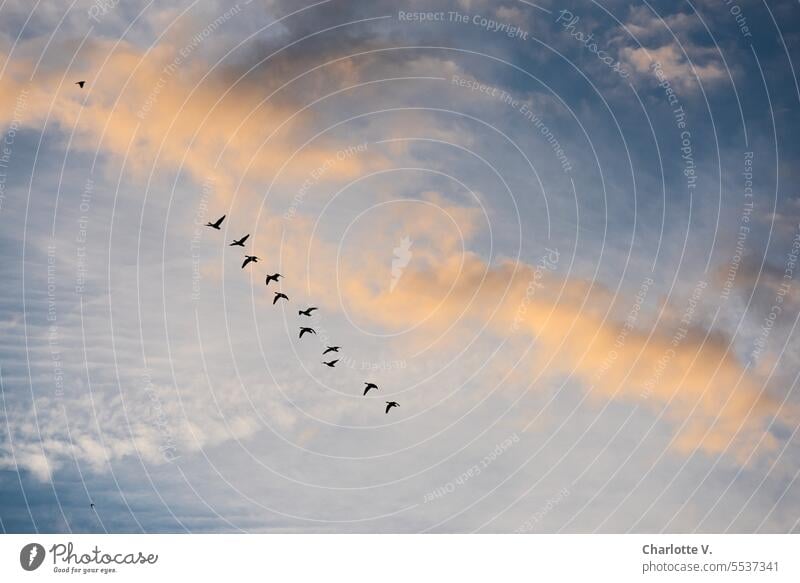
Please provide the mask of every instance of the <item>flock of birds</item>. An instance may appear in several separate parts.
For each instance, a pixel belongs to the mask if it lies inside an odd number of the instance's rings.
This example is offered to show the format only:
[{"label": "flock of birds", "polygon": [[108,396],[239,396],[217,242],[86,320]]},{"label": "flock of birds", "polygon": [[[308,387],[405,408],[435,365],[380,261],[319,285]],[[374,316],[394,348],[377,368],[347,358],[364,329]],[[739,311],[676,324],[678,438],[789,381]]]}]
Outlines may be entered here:
[{"label": "flock of birds", "polygon": [[[278,286],[283,275],[279,273],[266,274],[265,284],[268,288],[272,281]],[[228,245],[232,247],[244,247],[250,235],[246,234],[239,239],[235,239]],[[287,302],[291,299],[279,290],[274,292],[272,306],[282,300]],[[241,268],[245,269],[250,263],[258,263],[258,256],[245,254]],[[221,230],[221,226],[227,215],[223,215],[214,222],[207,222],[206,226],[216,230]],[[300,325],[299,330],[299,338],[302,339],[306,334],[316,335],[314,328]],[[315,306],[311,306],[305,309],[298,310],[298,316],[311,317],[313,312],[319,309]],[[379,386],[371,382],[364,382],[365,387],[362,394],[366,396],[370,390],[378,390]],[[322,356],[332,353],[338,353],[341,346],[326,346]],[[332,360],[322,360],[321,364],[331,368],[335,368],[340,359],[336,358]],[[386,401],[385,413],[389,413],[392,408],[401,406],[395,401]]]},{"label": "flock of birds", "polygon": [[[278,284],[283,275],[279,273],[267,274],[265,283],[268,287],[271,281]],[[242,269],[246,268],[251,263],[258,263],[259,259],[257,256],[245,254]],[[249,235],[248,234],[234,241],[228,246],[244,248]],[[221,230],[221,225],[226,217],[225,214],[213,223],[209,222],[205,225],[216,230]],[[301,338],[306,334],[317,334],[313,328],[305,326],[300,326],[299,338]],[[280,291],[276,291],[273,301],[273,306],[280,300],[289,301],[289,297]],[[312,306],[304,310],[299,310],[297,315],[311,317],[313,312],[319,308]],[[377,390],[378,386],[374,383],[370,382],[364,382],[365,387],[363,393],[365,397],[370,390]],[[339,353],[340,346],[327,346],[323,353],[323,356],[330,353]],[[386,401],[385,413],[389,413],[392,408],[401,406],[395,401]],[[335,368],[340,359],[336,359],[322,362],[321,363],[331,368]],[[84,88],[86,81],[82,80],[73,83],[80,88]],[[91,501],[90,509],[95,512],[95,504]]]}]

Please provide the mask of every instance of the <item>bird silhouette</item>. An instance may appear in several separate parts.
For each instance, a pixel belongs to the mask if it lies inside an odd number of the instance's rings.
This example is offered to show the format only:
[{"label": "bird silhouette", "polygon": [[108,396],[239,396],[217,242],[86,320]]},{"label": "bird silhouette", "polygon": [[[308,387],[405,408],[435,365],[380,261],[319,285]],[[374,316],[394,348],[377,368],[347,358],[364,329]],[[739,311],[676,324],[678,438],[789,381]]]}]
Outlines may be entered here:
[{"label": "bird silhouette", "polygon": [[270,281],[274,281],[278,283],[279,278],[284,277],[279,273],[274,273],[276,274],[267,275],[266,278],[265,283],[268,287]]},{"label": "bird silhouette", "polygon": [[367,395],[368,391],[372,389],[378,389],[378,387],[375,383],[368,382],[363,383],[366,385],[364,390],[363,395]]},{"label": "bird silhouette", "polygon": [[400,407],[399,403],[392,401],[387,401],[387,406],[385,412],[387,415],[388,413],[392,407]]},{"label": "bird silhouette", "polygon": [[245,255],[245,259],[242,265],[242,269],[244,269],[250,262],[257,263],[259,258],[255,256]]},{"label": "bird silhouette", "polygon": [[90,503],[90,507],[93,511],[95,509],[95,505],[94,503]]},{"label": "bird silhouette", "polygon": [[82,80],[75,83],[77,85],[81,88],[83,88],[86,82]]},{"label": "bird silhouette", "polygon": [[337,359],[327,362],[322,361],[324,362],[322,363],[329,367],[334,368],[339,359]]},{"label": "bird silhouette", "polygon": [[330,352],[338,352],[340,348],[339,346],[328,346],[324,352],[323,351],[323,355],[324,355]]},{"label": "bird silhouette", "polygon": [[298,311],[298,315],[302,315],[310,317],[312,312],[318,309],[317,307],[310,307],[305,310],[300,310]]},{"label": "bird silhouette", "polygon": [[205,225],[212,228],[213,228],[217,230],[220,230],[220,226],[226,217],[226,215],[224,215],[218,219],[217,220],[217,221],[213,223],[209,222]]},{"label": "bird silhouette", "polygon": [[290,299],[286,295],[280,292],[275,292],[275,296],[273,301],[273,305],[275,305],[279,299],[284,299],[288,301]]},{"label": "bird silhouette", "polygon": [[317,334],[316,333],[316,332],[313,328],[307,327],[301,327],[300,329],[299,338],[302,338],[305,333]]},{"label": "bird silhouette", "polygon": [[244,247],[244,242],[248,239],[250,235],[248,234],[243,237],[242,238],[237,240],[236,239],[228,246],[237,246]]}]

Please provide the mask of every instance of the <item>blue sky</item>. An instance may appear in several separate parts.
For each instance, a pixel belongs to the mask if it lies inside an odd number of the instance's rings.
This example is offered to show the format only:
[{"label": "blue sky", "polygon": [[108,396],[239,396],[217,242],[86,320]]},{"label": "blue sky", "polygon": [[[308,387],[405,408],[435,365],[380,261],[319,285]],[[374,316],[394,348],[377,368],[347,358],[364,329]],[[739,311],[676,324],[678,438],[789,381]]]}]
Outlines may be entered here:
[{"label": "blue sky", "polygon": [[[6,2],[0,11],[0,122],[2,129],[0,360],[3,426],[0,442],[0,527],[7,532],[791,532],[800,524],[797,488],[798,252],[800,209],[797,198],[798,8],[795,2],[539,2],[472,0],[445,2],[253,2],[104,3]],[[290,303],[274,306],[263,276],[278,270]],[[297,339],[298,307],[320,306],[310,322],[318,335]],[[244,233],[259,263],[241,270],[242,251],[227,244]],[[321,352],[329,343],[343,346],[337,369],[321,366]],[[221,232],[202,226],[226,214]],[[362,397],[363,382],[375,381],[381,388]],[[385,415],[387,399],[402,405]]]}]

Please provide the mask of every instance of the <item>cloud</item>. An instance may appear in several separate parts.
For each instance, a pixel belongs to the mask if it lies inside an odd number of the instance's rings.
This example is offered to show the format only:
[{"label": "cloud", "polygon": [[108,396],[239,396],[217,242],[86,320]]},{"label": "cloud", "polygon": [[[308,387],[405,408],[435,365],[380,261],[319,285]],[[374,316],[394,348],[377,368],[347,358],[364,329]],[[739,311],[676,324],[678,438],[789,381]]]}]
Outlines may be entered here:
[{"label": "cloud", "polygon": [[630,45],[620,49],[620,59],[628,63],[641,79],[657,80],[652,71],[653,64],[658,62],[667,80],[678,90],[690,93],[697,90],[700,84],[707,88],[712,87],[728,77],[720,51],[713,47],[700,45],[692,38],[704,31],[702,24],[698,17],[692,13],[678,12],[660,15],[654,14],[650,7],[632,7],[624,24],[618,31],[618,41]]},{"label": "cloud", "polygon": [[687,47],[672,43],[653,49],[625,47],[621,50],[622,58],[632,66],[633,70],[639,74],[640,79],[648,78],[656,79],[652,72],[653,64],[659,64],[667,80],[679,90],[690,91],[697,89],[699,83],[707,85],[719,82],[727,78],[727,74],[715,50],[695,48],[691,50],[689,59],[682,53]]},{"label": "cloud", "polygon": [[[776,442],[766,429],[775,417],[780,422],[791,422],[796,412],[780,408],[781,395],[776,395],[738,360],[732,340],[720,332],[703,329],[697,306],[707,285],[699,285],[695,297],[686,298],[687,304],[664,310],[661,317],[640,318],[634,326],[626,325],[620,306],[632,306],[635,298],[614,296],[600,284],[576,278],[566,278],[550,270],[537,274],[537,266],[507,259],[491,265],[474,253],[441,253],[428,258],[427,266],[411,261],[397,287],[391,292],[371,286],[373,265],[348,265],[346,276],[340,278],[344,297],[373,323],[395,329],[421,324],[417,336],[422,343],[459,324],[450,337],[464,343],[465,332],[486,325],[498,336],[514,333],[535,345],[529,373],[543,376],[575,375],[597,397],[620,399],[663,412],[680,429],[675,444],[681,452],[700,450],[715,454],[728,450],[741,460],[763,436],[763,450],[774,449]],[[415,253],[423,246],[415,244]]]},{"label": "cloud", "polygon": [[[298,177],[334,158],[340,145],[322,136],[294,154],[302,142],[300,136],[311,137],[312,110],[299,111],[291,88],[267,100],[265,96],[279,89],[282,82],[262,69],[256,79],[242,79],[238,69],[224,66],[209,71],[207,63],[192,57],[198,38],[173,38],[145,51],[122,41],[117,47],[110,41],[90,40],[79,50],[75,41],[61,41],[47,54],[32,82],[28,81],[41,40],[28,41],[14,51],[4,82],[5,90],[0,98],[0,125],[10,125],[20,94],[24,99],[23,115],[20,120],[23,128],[41,129],[46,120],[66,133],[75,132],[72,146],[90,152],[100,151],[124,158],[130,172],[144,180],[152,170],[183,168],[196,182],[214,181],[216,192],[225,200],[231,198],[241,178],[246,186],[273,178],[294,153],[293,163],[284,168],[286,177]],[[369,169],[381,166],[385,161],[367,154],[343,159],[331,168],[329,178],[352,178]],[[333,85],[344,86],[357,81],[358,74],[350,62],[342,61],[329,66],[320,73]],[[53,52],[75,55],[76,64],[70,72],[63,69],[63,58],[52,57]],[[73,87],[74,79],[88,79],[85,91]],[[244,18],[240,13],[219,26],[235,26],[234,18]],[[8,52],[2,53],[0,59],[9,58]]]}]

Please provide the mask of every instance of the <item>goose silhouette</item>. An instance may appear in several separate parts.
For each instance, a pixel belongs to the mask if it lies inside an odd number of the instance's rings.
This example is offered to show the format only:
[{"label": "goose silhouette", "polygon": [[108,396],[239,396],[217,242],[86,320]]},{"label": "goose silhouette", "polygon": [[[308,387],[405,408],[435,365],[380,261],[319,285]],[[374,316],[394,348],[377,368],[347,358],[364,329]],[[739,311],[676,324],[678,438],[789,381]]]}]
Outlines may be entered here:
[{"label": "goose silhouette", "polygon": [[307,327],[301,327],[300,329],[299,338],[302,338],[304,334],[308,333],[312,334],[316,334],[316,332],[313,328]]},{"label": "goose silhouette", "polygon": [[257,263],[259,259],[259,258],[255,256],[245,255],[245,259],[241,266],[243,270],[250,262]]},{"label": "goose silhouette", "polygon": [[209,222],[205,225],[214,229],[219,230],[222,223],[226,217],[226,215],[221,216],[216,222],[213,223]]},{"label": "goose silhouette", "polygon": [[305,310],[299,310],[297,315],[301,315],[310,317],[312,312],[318,309],[318,308],[313,306],[311,307],[310,307]]},{"label": "goose silhouette", "polygon": [[243,237],[242,238],[237,240],[235,238],[234,241],[228,246],[237,246],[244,247],[244,242],[248,239],[250,235],[248,234]]},{"label": "goose silhouette", "polygon": [[288,296],[280,292],[275,292],[274,300],[273,301],[273,305],[275,305],[279,299],[289,300]]},{"label": "goose silhouette", "polygon": [[368,382],[363,383],[366,385],[363,393],[364,397],[371,389],[378,389],[378,387],[375,383]]},{"label": "goose silhouette", "polygon": [[331,368],[334,368],[339,359],[337,359],[330,361],[321,363]]},{"label": "goose silhouette", "polygon": [[386,414],[388,414],[391,408],[400,406],[398,402],[392,401],[386,401],[387,405],[385,411]]}]

